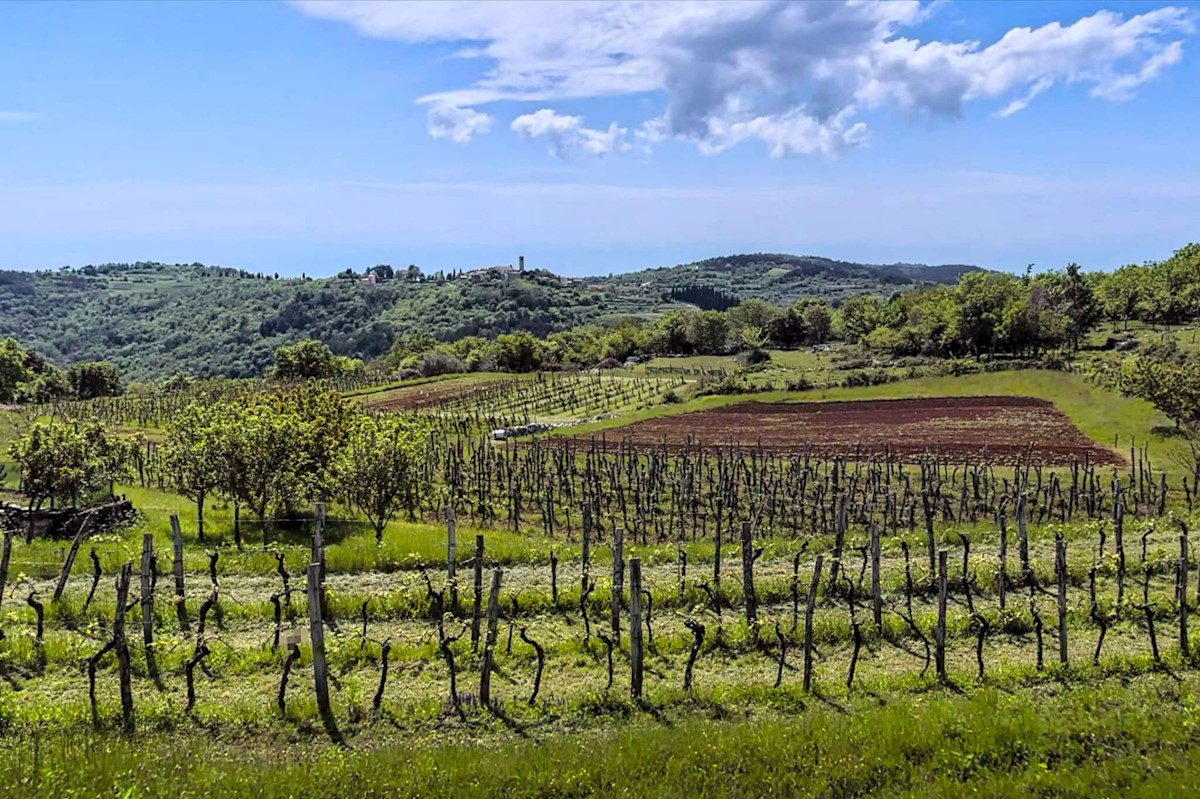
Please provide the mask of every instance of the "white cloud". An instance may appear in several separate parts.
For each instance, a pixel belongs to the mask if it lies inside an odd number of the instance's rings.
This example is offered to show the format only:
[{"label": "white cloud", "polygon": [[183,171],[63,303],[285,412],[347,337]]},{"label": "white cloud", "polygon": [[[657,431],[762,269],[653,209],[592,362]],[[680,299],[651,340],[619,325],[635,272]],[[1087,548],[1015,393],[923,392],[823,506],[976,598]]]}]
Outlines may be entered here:
[{"label": "white cloud", "polygon": [[627,130],[618,126],[614,121],[607,130],[592,129],[583,126],[583,117],[557,114],[553,109],[544,108],[535,112],[519,116],[511,123],[511,130],[524,139],[544,139],[548,142],[551,154],[564,158],[579,153],[601,156],[628,150],[626,138]]},{"label": "white cloud", "polygon": [[483,135],[489,132],[493,119],[491,115],[471,109],[450,105],[433,105],[427,113],[428,133],[435,138],[446,138],[458,144],[465,144],[478,135]]},{"label": "white cloud", "polygon": [[645,2],[457,2],[387,3],[362,0],[302,0],[295,4],[305,13],[350,24],[365,35],[417,43],[447,42],[460,45],[459,57],[485,61],[488,69],[473,84],[420,98],[421,103],[465,109],[501,100],[543,103],[566,99],[645,94],[665,94],[663,115],[642,125],[633,136],[643,147],[671,137],[695,142],[704,152],[718,152],[746,139],[761,139],[773,155],[837,153],[864,140],[863,112],[890,108],[930,118],[955,118],[969,102],[1006,100],[999,115],[1018,113],[1052,85],[1085,84],[1091,96],[1110,101],[1125,100],[1182,58],[1182,38],[1194,31],[1194,14],[1183,8],[1163,7],[1130,17],[1103,10],[1069,24],[1054,22],[1035,28],[1015,28],[990,45],[974,41],[920,41],[900,34],[931,14],[932,7],[913,0],[785,3],[768,0]]},{"label": "white cloud", "polygon": [[0,124],[7,123],[16,123],[32,121],[36,119],[36,115],[30,112],[16,111],[4,111],[0,110]]}]

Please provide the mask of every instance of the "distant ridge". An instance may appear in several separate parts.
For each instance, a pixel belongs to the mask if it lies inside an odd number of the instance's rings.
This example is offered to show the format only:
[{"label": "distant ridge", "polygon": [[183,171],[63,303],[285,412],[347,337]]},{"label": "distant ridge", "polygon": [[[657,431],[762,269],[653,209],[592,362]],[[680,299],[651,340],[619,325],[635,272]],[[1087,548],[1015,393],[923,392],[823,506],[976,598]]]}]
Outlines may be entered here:
[{"label": "distant ridge", "polygon": [[381,265],[370,268],[375,279],[363,280],[365,269],[325,278],[286,278],[203,264],[119,263],[41,271],[0,271],[0,335],[12,335],[60,365],[82,360],[113,360],[130,380],[148,380],[181,371],[201,377],[262,375],[277,346],[307,338],[320,339],[338,354],[370,359],[384,356],[396,339],[409,332],[428,332],[442,340],[526,330],[540,336],[582,324],[658,313],[680,307],[724,307],[741,299],[758,298],[783,306],[810,296],[836,304],[854,294],[888,295],[924,283],[953,283],[973,266],[867,265],[816,257],[779,254],[739,254],[669,267],[583,279],[562,278],[545,268],[468,270],[476,265],[428,274]]}]

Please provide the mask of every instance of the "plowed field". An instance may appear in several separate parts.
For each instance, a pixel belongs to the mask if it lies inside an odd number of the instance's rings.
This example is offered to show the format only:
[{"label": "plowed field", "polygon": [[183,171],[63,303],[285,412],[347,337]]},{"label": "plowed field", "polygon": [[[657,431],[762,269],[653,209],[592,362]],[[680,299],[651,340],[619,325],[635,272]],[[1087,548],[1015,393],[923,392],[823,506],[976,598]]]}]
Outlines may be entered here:
[{"label": "plowed field", "polygon": [[673,449],[689,445],[722,446],[726,445],[759,446],[771,452],[810,452],[815,456],[858,455],[863,458],[882,455],[887,449],[905,459],[936,453],[958,460],[975,460],[986,454],[993,462],[1013,462],[1023,457],[1031,445],[1034,462],[1059,465],[1086,456],[1094,463],[1120,463],[1119,455],[1089,439],[1049,401],[1024,397],[956,397],[832,402],[773,403],[747,402],[644,421],[606,432],[605,438],[611,445],[623,440],[648,446],[665,445]]},{"label": "plowed field", "polygon": [[400,388],[364,398],[363,405],[371,409],[409,411],[424,410],[437,407],[452,402],[482,396],[506,383],[514,382],[511,378],[496,378],[483,380],[447,380]]}]

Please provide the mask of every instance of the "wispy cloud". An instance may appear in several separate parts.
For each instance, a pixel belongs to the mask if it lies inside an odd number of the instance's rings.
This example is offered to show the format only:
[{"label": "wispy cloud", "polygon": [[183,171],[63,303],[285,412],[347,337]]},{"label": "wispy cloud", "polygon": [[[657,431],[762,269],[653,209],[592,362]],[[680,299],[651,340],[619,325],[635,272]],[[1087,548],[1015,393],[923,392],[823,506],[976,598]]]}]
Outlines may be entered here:
[{"label": "wispy cloud", "polygon": [[11,111],[0,110],[0,124],[28,122],[33,121],[37,119],[37,115],[31,112],[10,110]]},{"label": "wispy cloud", "polygon": [[[770,0],[640,2],[454,2],[388,3],[369,0],[300,0],[294,4],[304,13],[349,24],[365,35],[416,43],[445,42],[462,45],[458,57],[485,60],[489,69],[472,84],[420,98],[421,103],[464,110],[502,100],[544,104],[562,100],[652,93],[666,96],[662,114],[638,129],[658,137],[693,141],[703,152],[717,153],[749,138],[764,142],[772,156],[799,154],[835,155],[866,140],[865,111],[889,108],[932,118],[957,118],[968,102],[1005,101],[998,115],[1018,114],[1051,85],[1085,84],[1094,98],[1121,102],[1182,58],[1182,40],[1195,31],[1195,14],[1183,8],[1162,7],[1129,17],[1104,10],[1067,24],[1055,21],[1037,28],[1014,28],[990,45],[975,41],[922,41],[901,35],[931,14],[936,5],[904,0],[853,2],[774,2]],[[554,120],[530,120],[542,111],[520,114],[510,127],[520,135],[548,139],[553,149],[584,144],[582,131],[593,130],[590,148],[604,150],[617,127],[564,129],[566,116],[545,108]],[[655,139],[639,134],[640,143],[649,147]]]}]

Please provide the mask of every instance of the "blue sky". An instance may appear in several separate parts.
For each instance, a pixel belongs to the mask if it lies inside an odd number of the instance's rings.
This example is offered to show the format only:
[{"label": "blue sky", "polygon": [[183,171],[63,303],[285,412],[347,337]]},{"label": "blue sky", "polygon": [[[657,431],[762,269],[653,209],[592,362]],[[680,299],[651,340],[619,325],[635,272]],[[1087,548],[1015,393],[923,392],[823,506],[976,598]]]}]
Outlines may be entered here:
[{"label": "blue sky", "polygon": [[526,260],[566,274],[606,273],[744,251],[778,251],[874,262],[969,262],[997,268],[1056,267],[1074,260],[1096,270],[1161,257],[1200,235],[1198,6],[1194,4],[1055,2],[880,4],[671,3],[631,6],[615,3],[358,3],[331,3],[0,3],[0,268],[43,268],[118,260],[199,261],[288,274],[326,274],[383,262],[438,270]]}]

